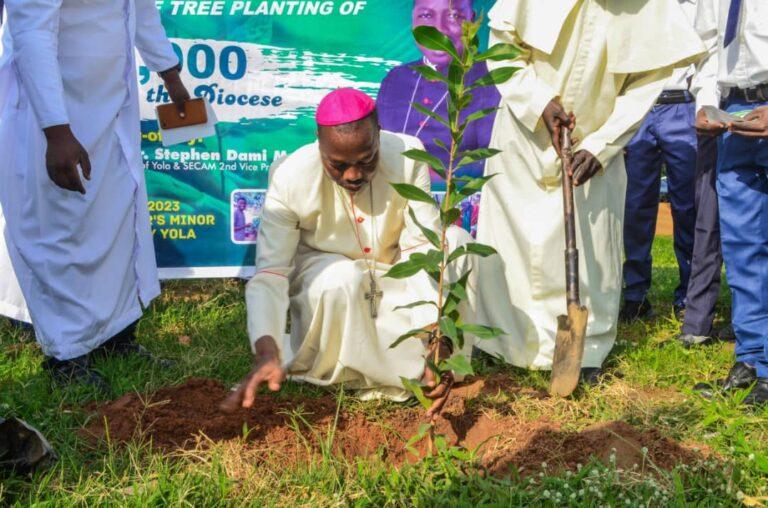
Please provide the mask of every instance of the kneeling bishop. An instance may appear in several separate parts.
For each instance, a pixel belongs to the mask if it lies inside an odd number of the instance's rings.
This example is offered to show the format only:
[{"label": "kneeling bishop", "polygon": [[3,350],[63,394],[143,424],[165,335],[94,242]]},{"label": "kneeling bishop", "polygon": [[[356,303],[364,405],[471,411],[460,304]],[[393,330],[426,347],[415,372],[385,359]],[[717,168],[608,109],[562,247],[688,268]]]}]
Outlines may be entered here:
[{"label": "kneeling bishop", "polygon": [[[424,149],[417,138],[380,130],[374,101],[359,90],[338,89],[323,99],[316,113],[318,141],[301,148],[273,166],[263,212],[257,246],[256,274],[247,285],[248,330],[255,358],[254,369],[221,408],[251,407],[257,387],[262,383],[277,391],[286,376],[319,385],[339,384],[358,391],[362,398],[385,397],[400,401],[410,396],[400,378],[416,379],[425,374],[425,357],[430,346],[419,340],[408,340],[391,349],[392,342],[409,330],[427,326],[436,321],[436,311],[430,306],[395,310],[417,300],[434,300],[437,291],[427,274],[419,273],[407,279],[384,278],[384,274],[396,263],[421,250],[427,251],[431,244],[408,215],[409,205],[421,224],[436,231],[441,226],[437,209],[427,203],[409,202],[396,193],[390,183],[407,183],[431,192],[428,166],[402,156],[409,149]],[[452,248],[471,240],[468,234],[456,227],[446,231]],[[471,256],[464,256],[464,266],[456,266],[451,279],[468,271]],[[290,340],[283,341],[288,311],[290,315]],[[473,345],[468,340],[463,354],[468,355]],[[470,309],[465,309],[465,319],[472,318]]]}]

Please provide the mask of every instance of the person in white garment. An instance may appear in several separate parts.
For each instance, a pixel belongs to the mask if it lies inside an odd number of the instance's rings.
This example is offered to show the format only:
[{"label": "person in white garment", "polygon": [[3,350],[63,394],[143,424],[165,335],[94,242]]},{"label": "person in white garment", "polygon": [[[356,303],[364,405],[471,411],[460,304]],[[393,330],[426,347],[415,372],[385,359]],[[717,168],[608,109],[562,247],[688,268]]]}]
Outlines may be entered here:
[{"label": "person in white garment", "polygon": [[181,106],[189,96],[179,77],[179,62],[161,24],[154,0],[6,0],[0,59],[0,203],[6,222],[4,239],[16,278],[34,324],[36,336],[46,358],[44,366],[58,382],[84,381],[105,389],[105,381],[91,366],[92,353],[149,355],[135,343],[134,325],[145,307],[160,291],[150,228],[140,143],[138,88],[134,50],[138,50],[147,66],[161,75],[173,101]]},{"label": "person in white garment", "polygon": [[491,42],[517,43],[524,50],[515,61],[495,62],[491,67],[516,65],[522,69],[500,87],[503,104],[497,115],[491,146],[503,152],[487,162],[486,174],[498,174],[484,189],[478,228],[478,241],[495,247],[500,254],[480,263],[478,305],[479,321],[506,331],[500,338],[479,342],[478,347],[519,367],[551,370],[558,316],[566,312],[563,204],[559,154],[561,129],[573,129],[575,194],[581,294],[589,313],[582,373],[584,381],[595,384],[616,337],[622,279],[622,231],[627,177],[622,152],[676,68],[687,66],[703,52],[703,44],[675,0],[499,0],[490,11]]},{"label": "person in white garment", "polygon": [[[222,406],[225,411],[252,406],[257,388],[262,382],[277,391],[286,376],[324,386],[339,384],[359,391],[360,397],[402,400],[410,396],[400,378],[420,379],[425,372],[425,355],[439,346],[441,359],[450,354],[445,344],[428,344],[412,338],[391,349],[397,337],[411,330],[429,326],[436,321],[436,312],[429,305],[406,310],[395,308],[420,300],[434,300],[437,294],[429,277],[421,272],[405,280],[383,277],[392,265],[419,251],[426,251],[431,245],[406,211],[410,205],[420,223],[437,231],[440,226],[437,208],[427,203],[408,201],[395,192],[390,183],[408,183],[430,192],[430,178],[427,166],[401,155],[409,149],[424,149],[418,138],[380,130],[374,101],[364,93],[353,89],[339,89],[326,96],[317,108],[318,141],[301,148],[274,166],[264,206],[257,246],[256,274],[246,287],[249,335],[255,357],[253,370]],[[433,412],[439,410],[453,381],[447,378],[436,384],[430,381]],[[452,226],[447,232],[452,248],[472,240],[467,232]],[[465,256],[449,277],[465,274],[473,256]],[[283,343],[287,314],[290,310],[290,339]],[[471,304],[462,309],[465,321],[472,323]],[[469,356],[473,344],[468,340],[462,353]]]}]

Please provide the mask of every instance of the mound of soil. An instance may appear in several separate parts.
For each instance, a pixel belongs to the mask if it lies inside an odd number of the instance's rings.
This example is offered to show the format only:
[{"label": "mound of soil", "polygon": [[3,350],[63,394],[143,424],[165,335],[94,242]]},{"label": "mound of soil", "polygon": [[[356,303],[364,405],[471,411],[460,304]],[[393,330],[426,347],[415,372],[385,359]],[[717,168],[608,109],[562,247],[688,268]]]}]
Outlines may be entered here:
[{"label": "mound of soil", "polygon": [[[406,446],[408,439],[415,435],[424,420],[424,412],[419,408],[403,408],[371,416],[338,409],[334,397],[306,398],[260,394],[253,409],[223,415],[217,407],[229,391],[217,381],[208,379],[190,379],[182,385],[162,389],[148,396],[131,393],[98,408],[95,416],[84,431],[92,438],[102,439],[108,436],[110,440],[122,443],[134,440],[151,440],[154,446],[167,451],[196,448],[206,438],[214,442],[242,439],[245,445],[264,452],[264,460],[282,459],[289,463],[307,460],[308,451],[319,451],[330,444],[334,452],[350,460],[360,457],[378,457],[396,465],[419,459]],[[437,432],[446,436],[451,444],[475,450],[481,463],[493,474],[504,475],[515,469],[524,475],[540,470],[544,462],[549,469],[575,469],[595,456],[607,464],[613,455],[617,467],[625,469],[658,467],[668,469],[681,462],[690,463],[698,458],[696,453],[654,431],[641,431],[623,422],[617,421],[596,425],[579,432],[564,431],[554,422],[524,420],[512,414],[495,414],[474,409],[467,402],[480,395],[523,390],[508,385],[502,377],[471,381],[455,389],[437,425]],[[420,455],[426,453],[426,442],[416,445]]]}]

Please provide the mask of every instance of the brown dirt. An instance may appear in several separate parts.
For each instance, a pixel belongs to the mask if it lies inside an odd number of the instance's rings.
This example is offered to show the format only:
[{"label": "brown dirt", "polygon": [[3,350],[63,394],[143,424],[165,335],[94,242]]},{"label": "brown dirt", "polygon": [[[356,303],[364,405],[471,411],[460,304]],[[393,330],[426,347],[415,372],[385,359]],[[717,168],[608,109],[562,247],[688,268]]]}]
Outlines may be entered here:
[{"label": "brown dirt", "polygon": [[[260,394],[252,410],[240,410],[233,414],[222,414],[217,407],[229,391],[218,382],[208,379],[191,379],[181,385],[162,389],[144,398],[133,392],[97,408],[95,416],[85,430],[90,439],[102,439],[108,435],[111,441],[122,443],[136,439],[151,440],[154,446],[166,451],[196,448],[204,438],[217,443],[242,438],[247,427],[246,445],[264,453],[264,458],[282,457],[288,464],[307,459],[308,451],[319,453],[337,421],[332,440],[334,452],[350,460],[360,457],[378,457],[392,464],[399,465],[418,458],[406,449],[406,441],[416,434],[424,420],[423,411],[418,408],[402,408],[379,415],[375,419],[360,413],[337,412],[336,400],[330,395],[319,398],[306,398]],[[455,389],[437,425],[437,433],[445,435],[449,442],[476,451],[480,462],[493,474],[504,475],[516,468],[523,476],[539,470],[545,462],[550,470],[574,469],[596,457],[607,464],[614,452],[618,468],[629,469],[636,465],[642,469],[657,467],[668,469],[681,462],[688,463],[699,458],[697,453],[663,436],[655,430],[641,431],[622,421],[602,423],[577,432],[565,431],[556,422],[524,420],[514,415],[479,411],[466,402],[481,395],[493,395],[499,391],[525,393],[538,398],[545,395],[513,386],[500,376],[468,382]],[[422,455],[426,452],[426,442],[416,445]]]},{"label": "brown dirt", "polygon": [[673,223],[671,211],[671,205],[668,203],[660,203],[656,227],[656,235],[661,236],[673,236]]}]

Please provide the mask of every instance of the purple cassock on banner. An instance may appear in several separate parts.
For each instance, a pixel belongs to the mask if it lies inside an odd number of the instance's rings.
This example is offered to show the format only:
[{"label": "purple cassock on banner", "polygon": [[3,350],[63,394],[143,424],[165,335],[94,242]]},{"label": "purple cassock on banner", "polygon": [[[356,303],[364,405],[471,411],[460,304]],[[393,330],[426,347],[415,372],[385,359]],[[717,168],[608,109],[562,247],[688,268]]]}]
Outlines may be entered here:
[{"label": "purple cassock on banner", "polygon": [[[447,87],[443,82],[429,81],[413,68],[419,65],[424,65],[425,61],[420,60],[395,67],[387,75],[382,83],[377,102],[377,106],[381,127],[385,130],[411,135],[420,139],[428,152],[438,157],[448,166],[448,154],[434,142],[435,138],[450,146],[450,134],[447,127],[430,118],[412,106],[414,102],[442,116],[447,118]],[[465,133],[461,150],[489,147],[495,116],[490,115],[471,123]],[[462,112],[462,118],[482,109],[498,107],[500,102],[500,94],[495,86],[478,88],[473,94],[473,100],[469,108]],[[483,61],[475,65],[467,76],[467,83],[473,83],[488,72],[487,66]],[[484,160],[462,168],[458,175],[481,176],[484,169]],[[433,171],[432,176],[433,184],[441,180]]]}]

